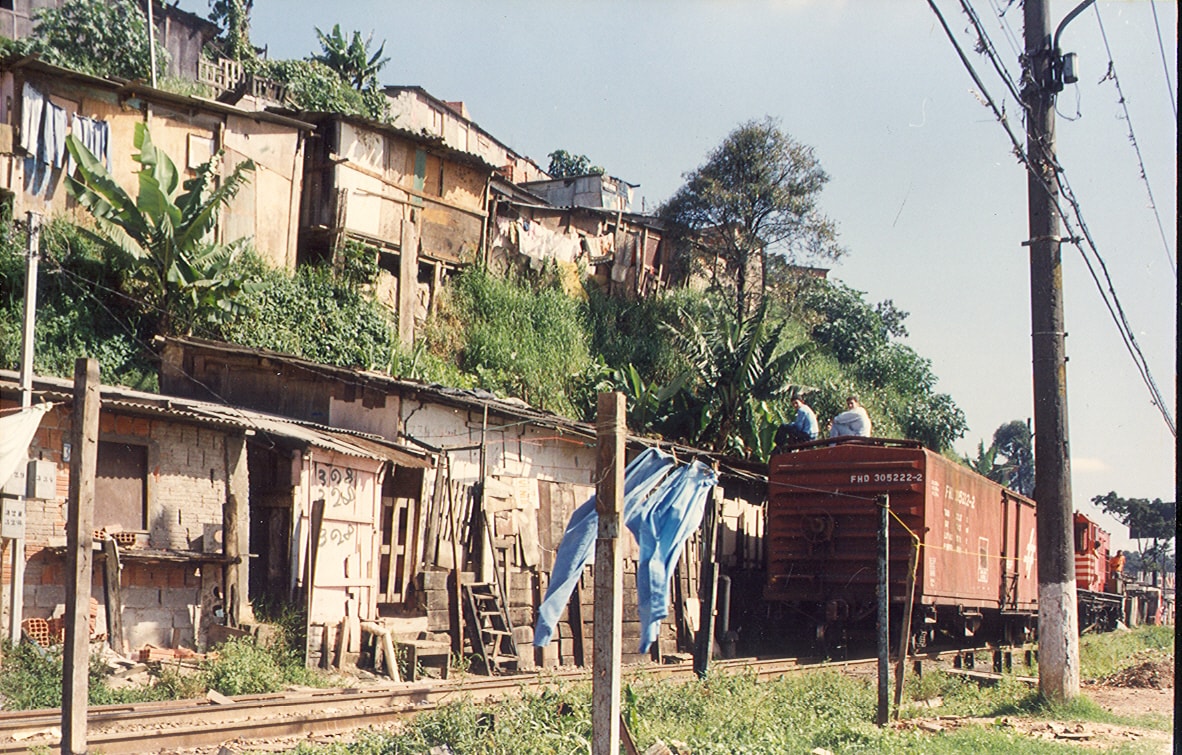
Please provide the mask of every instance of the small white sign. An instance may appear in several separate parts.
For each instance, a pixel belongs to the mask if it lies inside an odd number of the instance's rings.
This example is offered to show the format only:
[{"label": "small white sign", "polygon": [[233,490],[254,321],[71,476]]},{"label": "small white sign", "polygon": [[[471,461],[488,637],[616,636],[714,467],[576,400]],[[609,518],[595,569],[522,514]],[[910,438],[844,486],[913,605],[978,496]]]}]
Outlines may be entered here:
[{"label": "small white sign", "polygon": [[0,514],[0,537],[11,539],[25,539],[25,520],[26,502],[22,499],[0,498],[2,505],[2,514]]}]

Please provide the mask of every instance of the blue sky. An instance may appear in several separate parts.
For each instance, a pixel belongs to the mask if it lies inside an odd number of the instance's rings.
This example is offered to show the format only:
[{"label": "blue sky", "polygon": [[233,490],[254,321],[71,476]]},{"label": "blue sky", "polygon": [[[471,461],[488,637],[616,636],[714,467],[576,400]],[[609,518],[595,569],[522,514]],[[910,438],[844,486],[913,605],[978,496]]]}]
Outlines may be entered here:
[{"label": "blue sky", "polygon": [[[443,0],[421,3],[255,0],[251,38],[274,58],[304,57],[319,49],[314,29],[370,32],[391,59],[380,77],[383,84],[419,84],[441,99],[464,100],[474,121],[544,167],[554,148],[585,154],[609,172],[636,184],[649,209],[668,197],[726,134],[742,122],[771,115],[798,141],[813,147],[830,177],[820,205],[838,223],[848,255],[831,273],[875,302],[889,298],[908,313],[909,344],[932,362],[940,385],[965,410],[971,429],[959,448],[969,453],[1003,422],[1031,417],[1029,270],[1027,252],[1025,176],[1000,125],[990,113],[927,3],[920,0],[803,0],[704,2],[670,0],[574,2]],[[1080,82],[1059,95],[1058,152],[1134,333],[1172,413],[1176,408],[1176,121],[1156,29],[1161,28],[1170,83],[1177,87],[1177,3],[1129,0],[1098,5],[1167,242],[1163,244],[1112,79],[1102,81],[1109,64],[1095,8],[1086,10],[1065,29],[1060,45],[1079,56]],[[1174,490],[1175,440],[1151,399],[1078,252],[1063,247],[1073,491],[1077,508],[1110,489],[1126,497],[1171,498]],[[1021,3],[1008,0],[971,0],[1004,63],[1014,72],[1022,33]],[[985,58],[975,53],[959,2],[940,0],[938,5],[1019,134],[1018,109]],[[1057,24],[1075,3],[1052,2],[1052,21]],[[182,0],[182,8],[206,15],[205,2]]]}]

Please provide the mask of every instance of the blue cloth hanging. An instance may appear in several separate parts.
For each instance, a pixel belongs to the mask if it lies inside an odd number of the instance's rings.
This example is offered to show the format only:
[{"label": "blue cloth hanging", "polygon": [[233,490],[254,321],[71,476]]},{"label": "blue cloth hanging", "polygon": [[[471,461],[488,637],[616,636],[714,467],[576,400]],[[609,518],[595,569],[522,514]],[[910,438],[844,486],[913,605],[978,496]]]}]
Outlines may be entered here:
[{"label": "blue cloth hanging", "polygon": [[[637,539],[640,553],[637,570],[638,609],[641,627],[639,652],[645,653],[658,634],[660,621],[668,615],[668,596],[669,576],[690,533],[700,525],[709,491],[716,482],[716,474],[699,462],[670,471],[674,465],[673,457],[655,448],[649,448],[631,462],[625,470],[625,524]],[[556,624],[591,554],[598,529],[598,514],[594,495],[573,513],[557,552],[549,588],[540,608],[534,635],[534,646],[542,647],[550,642]]]}]

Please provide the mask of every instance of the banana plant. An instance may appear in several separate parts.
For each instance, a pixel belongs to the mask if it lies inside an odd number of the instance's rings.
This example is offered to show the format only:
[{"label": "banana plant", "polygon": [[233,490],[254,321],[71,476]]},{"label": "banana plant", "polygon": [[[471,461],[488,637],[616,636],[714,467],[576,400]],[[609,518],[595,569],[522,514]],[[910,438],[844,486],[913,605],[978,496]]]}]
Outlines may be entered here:
[{"label": "banana plant", "polygon": [[781,416],[777,405],[807,388],[792,382],[792,374],[811,350],[809,343],[786,347],[781,342],[786,323],[771,327],[764,306],[747,316],[737,316],[719,305],[706,318],[696,319],[682,311],[680,327],[668,327],[689,365],[680,382],[686,387],[678,398],[678,420],[671,420],[682,428],[682,435],[691,442],[734,455],[765,460],[771,449],[770,441]]},{"label": "banana plant", "polygon": [[139,163],[138,194],[135,200],[117,183],[100,160],[72,135],[66,137],[66,146],[78,168],[65,179],[68,193],[93,216],[96,231],[83,230],[105,243],[111,251],[113,265],[122,273],[126,292],[144,303],[149,315],[158,318],[158,333],[189,333],[197,319],[224,320],[235,312],[233,298],[243,286],[228,270],[244,244],[217,245],[210,240],[220,209],[231,201],[256,167],[251,160],[242,161],[219,182],[218,169],[221,153],[196,169],[196,176],[183,182],[174,162],[152,143],[148,127],[137,122],[133,141],[138,153],[131,158]]}]

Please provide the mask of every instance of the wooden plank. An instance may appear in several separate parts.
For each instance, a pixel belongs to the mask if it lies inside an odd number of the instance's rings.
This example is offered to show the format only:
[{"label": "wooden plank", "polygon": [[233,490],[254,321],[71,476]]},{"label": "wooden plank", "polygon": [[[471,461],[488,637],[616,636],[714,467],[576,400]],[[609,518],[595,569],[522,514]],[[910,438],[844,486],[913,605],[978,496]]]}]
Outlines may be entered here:
[{"label": "wooden plank", "polygon": [[583,591],[582,587],[583,579],[581,575],[576,582],[568,606],[568,613],[572,635],[574,640],[573,652],[576,665],[582,667],[586,666],[585,641],[585,631],[582,602],[583,598]]},{"label": "wooden plank", "polygon": [[108,641],[112,650],[121,655],[126,655],[122,617],[122,606],[120,576],[121,569],[117,542],[109,536],[103,543],[104,561],[103,583],[106,602],[106,613],[108,636]]}]

